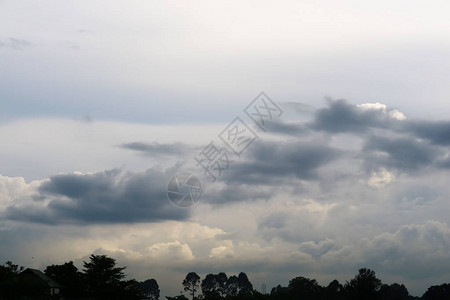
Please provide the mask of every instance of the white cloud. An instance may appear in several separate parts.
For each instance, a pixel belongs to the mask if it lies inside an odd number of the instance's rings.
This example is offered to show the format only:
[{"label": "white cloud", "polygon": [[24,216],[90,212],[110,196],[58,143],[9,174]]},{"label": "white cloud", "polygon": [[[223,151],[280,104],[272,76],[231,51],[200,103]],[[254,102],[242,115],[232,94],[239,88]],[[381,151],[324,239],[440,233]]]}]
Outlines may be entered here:
[{"label": "white cloud", "polygon": [[39,186],[41,184],[47,180],[34,181],[27,183],[23,177],[12,177],[4,176],[0,174],[0,212],[10,205],[15,204],[19,204],[30,203],[32,196],[36,194],[36,190]]},{"label": "white cloud", "polygon": [[368,103],[360,104],[356,105],[357,108],[364,111],[371,110],[379,110],[390,117],[391,119],[400,120],[406,120],[406,116],[403,113],[396,109],[388,109],[386,105],[378,102],[374,103]]},{"label": "white cloud", "polygon": [[393,119],[402,120],[406,120],[406,116],[401,112],[395,109],[388,111],[389,116]]},{"label": "white cloud", "polygon": [[232,258],[235,252],[233,249],[232,245],[222,245],[211,249],[210,253],[209,258],[221,259],[226,258]]},{"label": "white cloud", "polygon": [[173,241],[175,242],[159,243],[153,244],[152,246],[148,247],[147,251],[148,251],[150,257],[157,259],[163,259],[167,261],[192,260],[195,258],[193,254],[191,249],[187,243],[183,243],[183,244],[178,241]]},{"label": "white cloud", "polygon": [[376,172],[372,172],[370,177],[367,182],[368,185],[373,187],[380,188],[385,186],[395,181],[395,176],[384,168],[379,168],[381,169]]}]

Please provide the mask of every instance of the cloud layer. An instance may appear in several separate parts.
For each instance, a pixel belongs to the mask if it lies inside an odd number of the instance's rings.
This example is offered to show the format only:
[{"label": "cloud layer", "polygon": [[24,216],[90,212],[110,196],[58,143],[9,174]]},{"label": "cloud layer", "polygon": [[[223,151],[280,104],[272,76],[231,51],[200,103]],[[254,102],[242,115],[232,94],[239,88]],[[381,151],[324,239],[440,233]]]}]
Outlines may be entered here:
[{"label": "cloud layer", "polygon": [[[448,267],[441,262],[449,260],[448,189],[446,178],[449,163],[446,137],[450,127],[446,121],[420,120],[405,115],[398,109],[378,103],[352,104],[344,100],[329,100],[321,108],[296,111],[287,119],[271,123],[266,133],[259,132],[259,139],[239,157],[232,157],[233,162],[214,183],[209,182],[202,169],[197,167],[192,157],[221,130],[211,130],[212,136],[206,139],[173,141],[157,139],[130,138],[125,132],[113,139],[98,140],[90,149],[111,149],[117,158],[135,159],[141,170],[127,171],[125,167],[91,171],[64,173],[29,182],[20,177],[2,176],[0,182],[0,235],[5,242],[1,249],[8,260],[17,248],[24,249],[24,241],[14,236],[25,236],[42,258],[35,262],[25,259],[31,254],[25,249],[18,257],[27,263],[42,267],[55,262],[46,257],[44,244],[53,245],[52,257],[62,260],[73,259],[79,262],[90,252],[111,254],[129,267],[129,273],[144,280],[148,275],[145,270],[153,270],[169,294],[178,294],[178,288],[165,283],[176,277],[180,282],[187,271],[197,270],[200,274],[225,271],[231,274],[246,271],[254,283],[284,284],[296,275],[311,276],[326,284],[333,279],[347,280],[362,266],[373,268],[388,281],[404,282],[413,293],[419,295],[429,284],[437,284],[448,276]],[[190,209],[177,208],[167,198],[167,185],[171,177],[181,171],[191,172],[200,177],[205,188],[200,202]],[[110,131],[115,126],[104,126],[96,122],[85,123],[77,122],[73,131],[90,128],[93,132]],[[91,135],[80,135],[74,146],[86,137],[92,142]],[[156,161],[161,164],[157,167],[146,167]],[[58,159],[62,152],[53,154],[52,159]]]},{"label": "cloud layer", "polygon": [[165,220],[183,220],[188,218],[189,211],[174,208],[167,200],[167,183],[170,178],[168,174],[158,169],[150,169],[143,173],[138,174],[130,173],[124,174],[118,169],[88,174],[64,174],[54,176],[40,184],[34,196],[24,203],[17,202],[6,208],[4,214],[5,218],[18,221],[25,221],[49,224],[60,224],[73,223],[84,224],[107,223],[152,222],[157,222]]}]

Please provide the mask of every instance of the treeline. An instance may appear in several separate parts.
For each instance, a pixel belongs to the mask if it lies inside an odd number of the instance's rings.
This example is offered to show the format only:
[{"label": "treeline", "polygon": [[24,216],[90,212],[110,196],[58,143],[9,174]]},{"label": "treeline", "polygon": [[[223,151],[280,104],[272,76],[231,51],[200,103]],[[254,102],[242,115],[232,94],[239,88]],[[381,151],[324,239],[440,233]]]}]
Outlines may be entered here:
[{"label": "treeline", "polygon": [[[335,279],[326,286],[320,286],[315,279],[311,279],[304,277],[297,277],[290,280],[288,286],[284,287],[279,285],[271,290],[270,294],[263,294],[253,289],[253,288],[245,273],[240,273],[238,277],[232,276],[228,278],[225,273],[209,274],[200,282],[200,277],[195,273],[189,273],[182,283],[185,291],[189,292],[191,299],[198,300],[220,300],[224,299],[229,300],[299,300],[297,299],[306,300],[450,300],[450,284],[443,284],[439,286],[432,286],[426,291],[422,297],[415,297],[410,295],[406,287],[402,284],[383,284],[381,280],[377,278],[374,271],[363,267],[354,278],[344,284],[340,283]],[[175,297],[165,297],[169,300],[189,300],[186,296],[180,295]]]},{"label": "treeline", "polygon": [[[175,284],[181,284],[191,299],[196,300],[291,300],[295,299],[308,300],[434,300],[450,300],[450,284],[429,287],[422,297],[412,297],[403,284],[383,284],[373,270],[362,268],[354,278],[342,284],[335,280],[324,286],[319,285],[316,280],[304,277],[297,277],[290,280],[288,286],[279,285],[273,288],[269,294],[263,294],[255,290],[246,274],[242,272],[237,275],[228,276],[222,272],[215,274],[208,274],[201,280],[200,276],[194,272],[188,273],[183,281]],[[44,272],[47,277],[59,283],[63,287],[58,295],[51,295],[47,286],[34,282],[23,276],[23,269],[9,261],[0,266],[0,300],[53,299],[77,299],[140,300],[144,299],[155,300],[160,300],[160,292],[158,284],[154,278],[139,282],[133,279],[126,281],[124,271],[126,267],[117,267],[115,259],[102,255],[91,255],[88,262],[83,262],[84,269],[80,272],[72,262],[48,266]],[[165,297],[169,300],[189,300],[185,295],[181,294],[174,297]]]},{"label": "treeline", "polygon": [[159,287],[155,279],[150,279],[140,282],[133,279],[129,280],[125,280],[124,267],[120,267],[116,266],[116,260],[105,255],[91,255],[89,261],[84,263],[84,268],[81,273],[72,261],[59,265],[53,265],[46,267],[44,274],[61,285],[61,292],[55,295],[51,295],[49,288],[38,278],[32,280],[27,276],[21,276],[23,269],[9,261],[4,265],[0,267],[0,300],[20,300],[31,299],[35,300],[60,299],[82,299],[135,300],[148,299],[157,300],[160,296],[160,292]]}]

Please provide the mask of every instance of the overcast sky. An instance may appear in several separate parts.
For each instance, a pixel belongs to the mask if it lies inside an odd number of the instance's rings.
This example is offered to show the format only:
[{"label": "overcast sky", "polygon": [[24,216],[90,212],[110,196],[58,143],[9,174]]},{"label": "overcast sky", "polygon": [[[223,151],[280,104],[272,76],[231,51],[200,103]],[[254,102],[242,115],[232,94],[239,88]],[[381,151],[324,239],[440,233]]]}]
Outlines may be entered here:
[{"label": "overcast sky", "polygon": [[[246,272],[257,290],[265,282],[269,290],[276,284],[286,285],[291,277],[302,276],[315,278],[324,286],[337,277],[342,283],[354,276],[360,267],[373,268],[384,283],[403,282],[413,295],[422,295],[429,285],[448,282],[450,271],[450,207],[449,203],[450,135],[450,3],[446,1],[176,1],[13,1],[0,1],[0,262],[11,260],[23,266],[44,269],[46,265],[73,260],[80,268],[90,253],[108,254],[127,267],[127,275],[138,280],[156,278],[164,295],[178,295],[184,275],[193,270],[200,274],[224,271],[229,275]],[[204,189],[200,201],[191,208],[178,208],[167,200],[167,184],[174,174],[187,171],[199,176]],[[211,141],[228,151],[232,164],[213,182],[193,160]],[[239,156],[232,152],[219,136],[237,116],[258,136]],[[266,123],[263,131],[243,111],[263,90],[284,113]]]}]

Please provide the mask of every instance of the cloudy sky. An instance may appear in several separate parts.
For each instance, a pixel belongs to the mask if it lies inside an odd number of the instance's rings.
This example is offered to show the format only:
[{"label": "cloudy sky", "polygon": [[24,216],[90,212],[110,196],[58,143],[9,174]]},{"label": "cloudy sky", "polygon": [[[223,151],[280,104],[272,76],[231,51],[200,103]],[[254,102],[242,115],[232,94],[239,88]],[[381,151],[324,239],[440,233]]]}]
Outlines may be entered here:
[{"label": "cloudy sky", "polygon": [[[47,265],[72,260],[81,268],[90,253],[108,254],[127,267],[127,275],[140,280],[156,278],[164,295],[176,295],[181,289],[181,281],[189,270],[204,274],[223,271],[230,275],[244,270],[257,289],[266,282],[268,289],[277,284],[285,285],[295,276],[312,277],[324,286],[335,278],[345,283],[362,267],[373,268],[385,283],[404,282],[412,294],[421,295],[429,285],[447,282],[450,275],[450,207],[449,203],[450,139],[450,26],[448,1],[238,1],[31,1],[0,1],[0,262],[11,260],[24,266],[44,269]],[[202,181],[203,193],[198,203],[190,208],[178,208],[167,199],[167,183],[178,172],[192,172]],[[210,142],[228,153],[231,162],[214,183],[194,161]],[[238,157],[219,136],[237,116],[258,136]],[[277,104],[282,114],[258,127],[244,110],[262,90]]]}]

